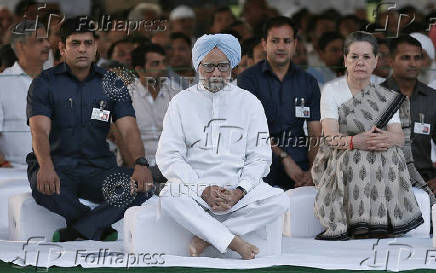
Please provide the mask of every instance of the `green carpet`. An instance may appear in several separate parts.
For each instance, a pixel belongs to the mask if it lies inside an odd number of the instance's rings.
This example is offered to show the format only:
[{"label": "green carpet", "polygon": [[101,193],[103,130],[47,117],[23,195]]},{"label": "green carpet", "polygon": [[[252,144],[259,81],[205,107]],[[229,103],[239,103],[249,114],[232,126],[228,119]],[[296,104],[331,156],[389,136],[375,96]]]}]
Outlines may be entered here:
[{"label": "green carpet", "polygon": [[[25,267],[19,267],[11,263],[7,263],[0,261],[0,273],[19,272],[92,272],[106,273],[129,272],[156,273],[166,272],[195,273],[235,272],[242,273],[258,273],[281,272],[314,272],[337,273],[353,272],[354,273],[373,273],[377,271],[362,271],[340,270],[326,270],[306,267],[288,266],[281,266],[258,269],[242,270],[238,270],[234,269],[230,270],[208,269],[200,268],[176,267],[153,267],[131,268],[97,268],[87,269],[80,267],[68,268],[56,267],[52,267],[47,270],[46,268],[37,268],[29,266]],[[436,270],[426,269],[421,269],[420,270],[402,271],[403,272],[432,273]]]}]

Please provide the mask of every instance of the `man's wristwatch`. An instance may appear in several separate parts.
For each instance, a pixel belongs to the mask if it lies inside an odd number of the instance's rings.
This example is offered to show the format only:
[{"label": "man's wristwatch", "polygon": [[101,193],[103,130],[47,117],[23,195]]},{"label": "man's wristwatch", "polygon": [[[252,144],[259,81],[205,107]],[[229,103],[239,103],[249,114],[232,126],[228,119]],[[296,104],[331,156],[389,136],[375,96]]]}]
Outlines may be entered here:
[{"label": "man's wristwatch", "polygon": [[239,186],[235,189],[237,189],[241,190],[241,191],[243,194],[244,197],[247,193],[247,192],[243,187]]},{"label": "man's wristwatch", "polygon": [[149,166],[149,164],[145,157],[140,157],[135,160],[135,165],[137,165],[144,166],[148,168]]}]

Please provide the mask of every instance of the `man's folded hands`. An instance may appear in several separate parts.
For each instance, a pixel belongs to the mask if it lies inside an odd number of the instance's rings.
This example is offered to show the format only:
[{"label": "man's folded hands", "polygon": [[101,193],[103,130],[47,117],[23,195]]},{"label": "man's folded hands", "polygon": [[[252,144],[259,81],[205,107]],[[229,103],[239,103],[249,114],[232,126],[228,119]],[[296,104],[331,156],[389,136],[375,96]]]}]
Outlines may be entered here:
[{"label": "man's folded hands", "polygon": [[243,197],[243,193],[238,189],[230,190],[224,188],[216,185],[212,185],[214,186],[209,186],[205,188],[201,196],[204,201],[209,205],[212,210],[217,212],[226,211],[230,209]]}]

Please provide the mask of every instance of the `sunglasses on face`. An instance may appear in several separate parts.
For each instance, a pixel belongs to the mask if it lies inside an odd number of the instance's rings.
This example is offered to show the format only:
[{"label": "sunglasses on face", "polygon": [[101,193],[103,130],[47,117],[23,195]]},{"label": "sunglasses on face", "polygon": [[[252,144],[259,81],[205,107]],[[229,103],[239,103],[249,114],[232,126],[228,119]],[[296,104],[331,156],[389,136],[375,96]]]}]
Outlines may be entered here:
[{"label": "sunglasses on face", "polygon": [[228,72],[230,69],[230,63],[226,62],[221,62],[223,63],[200,63],[203,67],[205,72],[210,73],[212,73],[215,69],[216,66],[220,72]]}]

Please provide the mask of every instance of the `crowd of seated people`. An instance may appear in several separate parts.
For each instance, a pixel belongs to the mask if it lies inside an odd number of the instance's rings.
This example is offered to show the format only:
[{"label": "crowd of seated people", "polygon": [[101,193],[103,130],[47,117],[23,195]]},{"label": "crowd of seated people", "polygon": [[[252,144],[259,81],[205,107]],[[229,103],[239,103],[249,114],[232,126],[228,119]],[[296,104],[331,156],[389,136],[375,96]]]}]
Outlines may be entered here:
[{"label": "crowd of seated people", "polygon": [[[430,25],[436,13],[436,7],[423,11],[410,6],[378,12],[371,21],[359,10],[352,14],[341,14],[339,10],[331,9],[315,13],[306,7],[285,14],[264,0],[245,0],[238,15],[228,6],[197,5],[192,7],[185,5],[175,6],[169,9],[154,3],[143,3],[111,13],[107,23],[131,20],[152,22],[141,29],[99,29],[95,32],[97,51],[93,62],[96,66],[119,73],[128,73],[132,78],[128,87],[147,161],[154,178],[160,183],[167,182],[156,161],[159,140],[164,126],[164,119],[173,97],[196,84],[201,85],[202,79],[193,65],[193,47],[204,34],[230,34],[237,39],[241,49],[240,63],[231,69],[229,83],[249,91],[260,101],[264,110],[270,136],[272,165],[264,181],[273,186],[286,190],[304,186],[316,186],[320,192],[315,203],[315,212],[326,229],[317,239],[336,240],[369,235],[374,236],[373,229],[388,223],[392,226],[379,233],[401,234],[421,224],[422,220],[414,198],[407,189],[413,186],[426,190],[434,204],[436,191],[436,169],[431,156],[436,142],[436,109],[431,104],[436,98],[436,24]],[[60,49],[62,16],[50,16],[51,13],[66,14],[57,4],[51,4],[44,10],[39,10],[37,1],[21,0],[13,10],[0,6],[0,168],[26,166],[26,155],[32,151],[32,136],[26,111],[29,87],[42,71],[65,63],[65,53]],[[132,158],[128,145],[116,125],[112,123],[107,139],[116,155],[118,166],[134,167],[136,158]],[[401,95],[405,98],[379,129],[374,122],[387,103]],[[319,145],[314,144],[309,140],[326,136],[340,136],[341,141]],[[391,188],[374,184],[378,178],[399,182],[403,188]],[[374,192],[386,199],[386,190],[396,197],[388,202],[373,196]],[[398,195],[408,200],[407,204],[395,206]],[[333,188],[346,187],[345,193],[332,195]],[[367,95],[369,108],[358,102]],[[403,13],[412,14],[415,19],[407,21]],[[397,166],[395,170],[383,169],[385,164]],[[378,217],[369,216],[369,211],[378,211]],[[372,186],[358,185],[359,179],[366,182]],[[361,166],[366,166],[365,176],[361,174]],[[330,179],[333,170],[337,171],[335,179]],[[101,12],[87,18],[100,18]],[[33,27],[34,31],[19,33]],[[398,218],[388,219],[390,213]],[[36,26],[28,25],[36,20]],[[344,198],[350,202],[342,204]],[[404,183],[400,177],[408,179]]]}]

